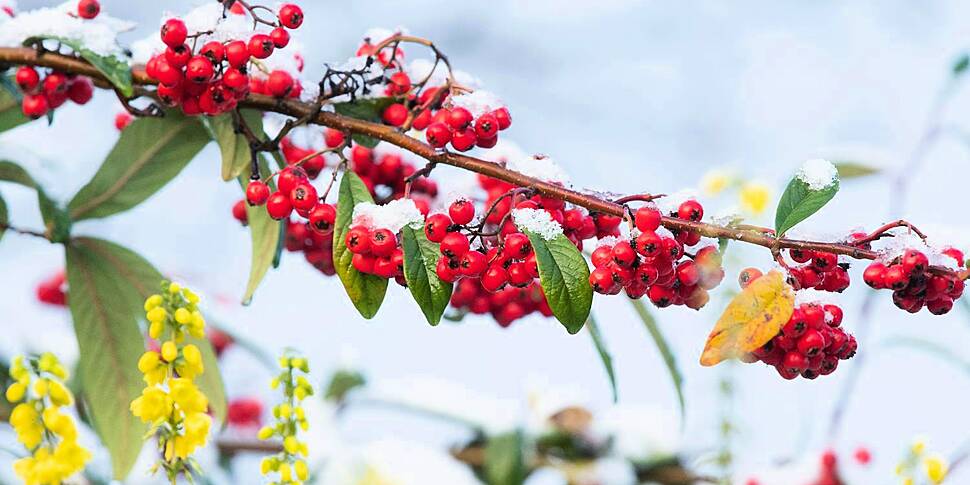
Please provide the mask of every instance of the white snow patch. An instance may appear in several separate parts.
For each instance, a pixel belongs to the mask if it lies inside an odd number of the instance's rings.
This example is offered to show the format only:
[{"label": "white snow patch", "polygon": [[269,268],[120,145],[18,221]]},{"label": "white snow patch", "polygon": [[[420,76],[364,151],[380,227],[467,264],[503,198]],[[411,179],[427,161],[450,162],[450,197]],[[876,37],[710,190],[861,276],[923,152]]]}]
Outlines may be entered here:
[{"label": "white snow patch", "polygon": [[615,246],[620,240],[620,238],[613,236],[606,236],[599,239],[596,242],[594,249],[604,246],[611,247]]},{"label": "white snow patch", "polygon": [[505,166],[510,170],[548,182],[560,183],[567,186],[569,182],[569,177],[561,167],[555,163],[553,159],[544,155],[538,154],[534,155],[508,159]]},{"label": "white snow patch", "polygon": [[795,177],[804,182],[813,190],[822,190],[829,187],[838,182],[838,171],[834,164],[827,160],[823,159],[810,159],[803,163]]},{"label": "white snow patch", "polygon": [[468,110],[475,119],[485,114],[489,113],[505,106],[498,96],[488,91],[482,90],[476,90],[470,93],[464,93],[450,97],[450,107],[462,107]]},{"label": "white snow patch", "polygon": [[525,208],[523,209],[513,209],[512,214],[514,222],[518,228],[530,231],[540,236],[546,240],[551,240],[564,233],[561,225],[555,221],[547,211],[540,209],[535,209]]},{"label": "white snow patch", "polygon": [[797,305],[813,303],[821,305],[832,304],[837,304],[836,293],[822,291],[810,288],[797,290],[795,293],[795,304]]},{"label": "white snow patch", "polygon": [[379,205],[371,203],[361,203],[355,206],[351,225],[362,225],[371,229],[380,228],[388,229],[395,233],[399,232],[405,226],[413,226],[422,224],[424,219],[419,210],[411,199],[396,199],[384,205]]},{"label": "white snow patch", "polygon": [[395,30],[379,27],[374,27],[365,31],[363,38],[364,40],[368,40],[373,44],[377,44],[396,34],[407,34],[408,30],[406,28],[398,26]]},{"label": "white snow patch", "polygon": [[76,41],[88,49],[102,56],[114,55],[121,57],[123,52],[117,41],[117,34],[131,30],[135,27],[134,23],[118,19],[102,13],[94,19],[87,20],[69,14],[77,11],[77,0],[71,0],[56,7],[41,8],[18,13],[15,17],[9,18],[5,15],[0,16],[0,46],[20,46],[27,38],[41,36],[57,36]]},{"label": "white snow patch", "polygon": [[915,233],[904,227],[900,227],[889,231],[894,237],[885,237],[872,244],[882,246],[876,249],[880,254],[883,261],[888,262],[901,255],[908,249],[915,249],[924,253],[932,266],[941,266],[953,269],[960,269],[955,260],[941,252],[948,246],[938,246],[922,239]]},{"label": "white snow patch", "polygon": [[500,137],[495,147],[488,150],[483,158],[498,163],[505,163],[514,160],[528,157],[529,155],[516,143]]},{"label": "white snow patch", "polygon": [[[405,67],[405,71],[412,81],[417,82],[430,76],[427,86],[439,86],[444,84],[447,79],[447,68],[440,62],[436,68],[434,62],[427,58],[417,58],[412,61]],[[453,70],[453,74],[457,82],[463,86],[475,89],[483,84],[480,80],[467,72],[459,70]]]}]

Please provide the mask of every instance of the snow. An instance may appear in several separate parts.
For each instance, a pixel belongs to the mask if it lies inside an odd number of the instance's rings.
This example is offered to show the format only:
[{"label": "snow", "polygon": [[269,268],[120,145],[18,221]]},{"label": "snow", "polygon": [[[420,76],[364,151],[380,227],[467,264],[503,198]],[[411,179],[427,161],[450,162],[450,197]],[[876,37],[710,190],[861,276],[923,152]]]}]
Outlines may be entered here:
[{"label": "snow", "polygon": [[888,231],[894,237],[885,237],[872,244],[879,253],[882,261],[888,262],[901,255],[908,249],[915,249],[925,253],[931,266],[941,266],[953,269],[960,269],[955,260],[941,252],[948,246],[937,246],[928,241],[924,241],[914,232],[904,227]]},{"label": "snow", "polygon": [[482,90],[476,90],[470,93],[464,93],[453,96],[449,98],[451,107],[462,107],[468,110],[474,118],[484,115],[505,106],[498,96],[488,91]]},{"label": "snow", "polygon": [[811,159],[803,163],[803,164],[796,174],[796,178],[804,182],[813,190],[822,190],[829,187],[838,182],[838,171],[834,164],[825,159]]},{"label": "snow", "polygon": [[104,56],[112,55],[121,56],[123,52],[117,41],[118,34],[135,28],[134,23],[118,19],[102,13],[94,19],[86,20],[68,14],[77,11],[77,0],[72,0],[55,7],[42,8],[18,13],[15,18],[0,17],[0,46],[20,46],[27,38],[39,36],[58,36],[76,41],[95,53]]},{"label": "snow", "polygon": [[385,205],[378,205],[371,203],[361,203],[355,206],[351,225],[362,225],[371,229],[382,228],[388,229],[395,233],[399,232],[403,227],[423,224],[424,219],[412,199],[396,199]]},{"label": "snow", "polygon": [[[415,59],[405,67],[405,71],[412,81],[416,82],[426,78],[430,74],[428,86],[439,86],[444,84],[447,78],[447,68],[443,63],[439,63],[436,69],[434,60],[422,57]],[[482,85],[481,81],[469,73],[459,70],[453,70],[453,74],[457,82],[463,86],[471,88],[475,88]]]},{"label": "snow", "polygon": [[817,290],[810,288],[802,289],[795,292],[795,304],[797,305],[813,303],[821,305],[832,304],[838,304],[837,293],[828,292]]},{"label": "snow", "polygon": [[615,246],[620,240],[620,238],[613,236],[604,236],[606,237],[600,238],[596,241],[595,248],[604,246],[611,247]]},{"label": "snow", "polygon": [[514,222],[519,229],[527,230],[536,234],[548,241],[554,239],[558,236],[563,234],[563,229],[551,216],[547,211],[540,209],[535,209],[526,208],[522,209],[513,209],[512,214]]},{"label": "snow", "polygon": [[549,157],[541,154],[534,155],[508,159],[506,163],[506,168],[513,171],[547,182],[560,183],[568,186],[569,178],[565,171]]},{"label": "snow", "polygon": [[681,190],[658,199],[655,201],[659,210],[660,210],[663,215],[667,215],[678,210],[679,206],[684,202],[688,200],[698,200],[697,193],[694,189],[683,189]]},{"label": "snow", "polygon": [[737,206],[728,206],[718,211],[715,215],[710,218],[710,222],[715,225],[726,227],[741,223],[744,219]]}]

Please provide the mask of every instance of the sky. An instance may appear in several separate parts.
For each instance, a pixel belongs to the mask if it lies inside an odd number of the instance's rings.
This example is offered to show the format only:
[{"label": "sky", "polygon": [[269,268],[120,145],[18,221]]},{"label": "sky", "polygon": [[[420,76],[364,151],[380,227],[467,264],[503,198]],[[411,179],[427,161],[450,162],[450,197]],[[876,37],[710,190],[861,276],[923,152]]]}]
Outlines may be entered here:
[{"label": "sky", "polygon": [[[695,186],[705,171],[722,166],[781,190],[803,160],[818,157],[859,161],[882,169],[882,176],[844,183],[838,197],[799,229],[807,234],[878,225],[901,216],[918,222],[925,231],[970,248],[965,186],[970,170],[970,144],[956,133],[970,129],[970,92],[961,84],[949,85],[951,64],[970,44],[970,5],[960,1],[776,1],[714,2],[501,0],[493,2],[372,1],[364,2],[304,1],[307,19],[296,37],[304,44],[308,73],[351,56],[366,28],[405,26],[411,33],[433,39],[459,69],[472,73],[508,104],[515,122],[506,135],[527,150],[552,155],[580,186],[623,192],[671,192]],[[321,377],[352,354],[358,367],[383,380],[431,375],[501,399],[524,401],[532,381],[578,390],[593,407],[609,404],[609,386],[588,335],[569,336],[554,319],[530,318],[503,330],[487,319],[469,318],[459,325],[428,326],[405,291],[392,287],[381,311],[371,322],[360,319],[335,278],[324,278],[295,255],[287,255],[280,269],[268,275],[248,308],[237,305],[248,273],[249,236],[230,216],[230,207],[239,197],[237,184],[220,181],[218,151],[210,146],[169,185],[131,212],[75,225],[75,233],[106,238],[136,250],[159,267],[222,301],[209,303],[216,318],[275,352],[290,345],[309,355]],[[891,483],[892,469],[910,440],[922,434],[943,454],[955,451],[968,440],[970,385],[966,372],[935,357],[888,344],[898,337],[922,337],[958,350],[965,360],[970,343],[970,313],[956,310],[946,317],[904,314],[893,307],[888,294],[878,294],[871,329],[859,346],[867,360],[834,446],[847,452],[864,443],[874,451],[875,462],[868,471],[857,470],[860,483]],[[716,296],[706,310],[668,309],[655,312],[685,375],[687,414],[683,445],[695,457],[716,445],[720,379],[730,374],[737,389],[739,468],[757,470],[777,460],[796,459],[826,446],[831,412],[856,361],[848,362],[833,375],[813,381],[786,382],[762,365],[700,367],[697,358],[725,300]],[[61,108],[52,127],[37,123],[0,135],[0,154],[30,166],[56,197],[69,198],[93,173],[118,136],[111,123],[120,106],[109,93],[98,93],[90,106]],[[0,244],[0,309],[9,334],[0,347],[11,351],[28,344],[70,349],[69,314],[35,303],[34,285],[64,265],[60,247],[9,233]],[[676,399],[660,356],[628,304],[620,298],[597,298],[593,307],[617,366],[621,402],[658,407],[676,417]],[[157,28],[160,2],[102,1],[104,11],[139,23],[139,29],[122,38],[130,43]],[[915,169],[901,174],[911,188],[903,197],[892,183],[915,149],[943,92],[946,102],[936,119],[945,128]],[[18,225],[40,226],[32,193],[6,184],[0,188]],[[847,329],[856,330],[864,289],[858,264],[853,267],[854,286],[840,298]],[[769,265],[768,253],[732,245],[736,265]],[[241,371],[226,375],[232,394],[258,393],[260,385]],[[363,420],[351,431],[363,439],[383,433]],[[729,199],[704,200],[711,214],[734,203]],[[165,1],[165,10],[182,11],[198,2]],[[423,439],[447,442],[448,436],[416,432]],[[21,0],[21,10],[53,3]],[[952,483],[970,479],[967,468]],[[890,202],[903,209],[890,215]]]}]

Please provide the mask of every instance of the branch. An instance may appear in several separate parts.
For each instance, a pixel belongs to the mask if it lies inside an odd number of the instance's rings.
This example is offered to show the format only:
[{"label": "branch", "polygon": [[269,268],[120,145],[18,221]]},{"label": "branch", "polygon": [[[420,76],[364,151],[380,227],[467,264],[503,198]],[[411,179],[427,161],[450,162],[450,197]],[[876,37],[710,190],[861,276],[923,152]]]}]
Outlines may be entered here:
[{"label": "branch", "polygon": [[19,228],[4,222],[0,222],[0,230],[7,230],[23,235],[27,235],[51,241],[51,238],[46,234],[41,232]]},{"label": "branch", "polygon": [[[292,99],[280,99],[258,94],[252,94],[239,102],[239,106],[277,113],[342,131],[369,136],[406,150],[435,164],[449,165],[501,180],[522,187],[527,187],[546,197],[562,200],[595,212],[624,217],[625,210],[623,205],[553,183],[547,182],[507,169],[500,164],[448,151],[438,151],[429,145],[406,134],[393,127],[343,116],[332,112],[320,111],[317,103],[307,103]],[[664,216],[661,223],[670,230],[695,232],[705,237],[734,240],[760,246],[776,251],[780,249],[798,249],[842,255],[857,259],[874,260],[880,255],[876,252],[849,244],[784,238],[777,239],[763,232],[690,221]],[[0,63],[40,66],[52,68],[63,72],[88,76],[96,80],[106,81],[105,76],[88,63],[72,57],[50,53],[38,54],[33,48],[0,48]],[[131,73],[135,85],[152,85],[156,82],[149,78],[143,68],[134,68]],[[951,274],[966,279],[970,276],[970,271],[955,272],[942,268],[934,268],[934,272]]]}]

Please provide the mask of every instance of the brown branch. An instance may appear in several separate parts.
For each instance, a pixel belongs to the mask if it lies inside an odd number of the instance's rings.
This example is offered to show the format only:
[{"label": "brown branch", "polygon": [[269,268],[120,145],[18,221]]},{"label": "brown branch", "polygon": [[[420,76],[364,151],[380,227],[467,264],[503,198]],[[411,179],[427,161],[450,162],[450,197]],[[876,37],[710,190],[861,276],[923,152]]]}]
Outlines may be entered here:
[{"label": "brown branch", "polygon": [[[399,147],[436,164],[449,165],[474,172],[519,186],[533,189],[540,195],[565,201],[592,211],[624,217],[623,205],[512,171],[496,163],[456,153],[436,150],[428,144],[402,133],[393,127],[343,116],[332,112],[317,111],[316,105],[292,99],[281,99],[251,93],[239,106],[277,113],[300,119],[305,118],[311,123],[343,131],[369,136]],[[670,230],[695,232],[705,237],[735,240],[772,249],[801,249],[848,256],[852,258],[873,260],[880,256],[876,252],[849,244],[784,238],[777,239],[761,232],[690,221],[664,216],[661,224]],[[0,48],[0,63],[42,66],[68,73],[84,75],[104,81],[104,76],[90,64],[72,57],[49,53],[39,54],[31,48]],[[157,84],[145,74],[144,69],[137,68],[132,71],[133,83],[141,85]],[[941,269],[939,270],[967,279],[969,271],[957,272]]]},{"label": "brown branch", "polygon": [[889,230],[900,227],[905,227],[925,241],[927,237],[918,229],[910,223],[902,219],[886,224],[878,228],[866,237],[851,242],[858,246],[862,246],[886,236],[891,236],[891,234],[886,234]]},{"label": "brown branch", "polygon": [[0,231],[6,231],[8,230],[18,234],[31,236],[51,241],[51,238],[46,234],[41,232],[19,228],[4,222],[0,222]]}]

